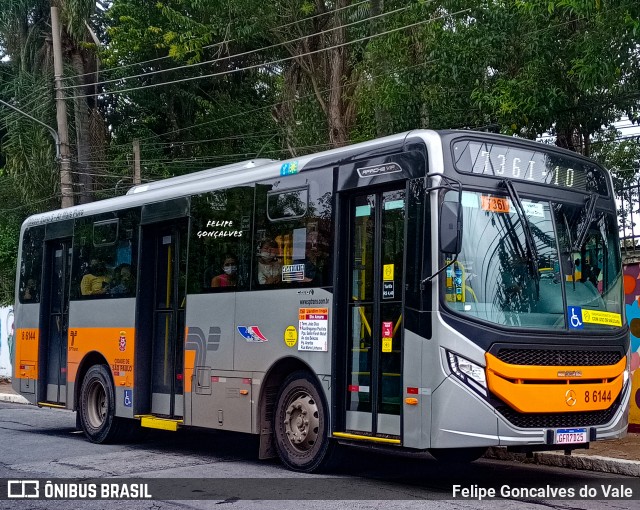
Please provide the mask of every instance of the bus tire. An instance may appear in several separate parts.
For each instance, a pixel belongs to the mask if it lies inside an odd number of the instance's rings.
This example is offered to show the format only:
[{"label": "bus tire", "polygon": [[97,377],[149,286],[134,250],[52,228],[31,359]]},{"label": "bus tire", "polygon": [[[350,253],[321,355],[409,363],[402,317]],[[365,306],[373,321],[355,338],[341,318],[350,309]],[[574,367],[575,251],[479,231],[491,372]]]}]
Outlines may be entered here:
[{"label": "bus tire", "polygon": [[291,470],[301,472],[314,472],[327,467],[335,446],[328,436],[328,424],[327,407],[323,397],[312,375],[305,371],[298,371],[293,373],[284,381],[278,394],[274,422],[274,429],[276,448],[281,461]]},{"label": "bus tire", "polygon": [[450,448],[430,449],[429,452],[437,461],[444,463],[463,464],[472,462],[479,459],[486,453],[487,449],[486,447],[470,447],[466,448]]},{"label": "bus tire", "polygon": [[80,424],[84,433],[91,442],[98,443],[104,443],[115,442],[124,436],[127,428],[121,419],[115,417],[115,394],[109,370],[105,365],[93,365],[86,373],[81,387],[78,410]]}]

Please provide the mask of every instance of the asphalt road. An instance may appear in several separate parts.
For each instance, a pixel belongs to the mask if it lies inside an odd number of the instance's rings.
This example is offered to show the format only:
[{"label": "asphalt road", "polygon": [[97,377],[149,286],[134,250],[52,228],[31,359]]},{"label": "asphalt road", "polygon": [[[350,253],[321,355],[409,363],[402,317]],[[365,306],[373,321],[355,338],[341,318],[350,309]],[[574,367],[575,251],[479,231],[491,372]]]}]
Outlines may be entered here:
[{"label": "asphalt road", "polygon": [[[640,509],[640,481],[611,475],[497,461],[483,460],[464,466],[448,466],[440,464],[427,456],[401,456],[360,449],[346,449],[340,469],[325,475],[306,475],[289,472],[277,460],[261,461],[257,459],[257,440],[250,436],[222,432],[182,431],[176,433],[153,431],[140,443],[123,445],[94,445],[75,429],[75,413],[0,402],[0,479],[47,480],[73,479],[84,483],[112,481],[116,478],[129,482],[151,479],[166,492],[193,489],[188,498],[177,500],[110,501],[45,500],[0,500],[0,508],[23,509],[120,509],[188,509],[212,508],[219,504],[231,505],[229,510],[261,508],[325,510],[336,508],[376,509],[381,508],[451,509],[464,508],[537,509],[543,507],[563,509]],[[525,488],[544,489],[547,485],[577,492],[585,486],[598,491],[597,499],[571,500],[540,498],[518,492]],[[495,487],[509,497],[490,501],[466,500],[452,497],[454,484],[470,490]],[[635,500],[601,498],[603,487],[633,487]],[[190,499],[204,498],[210,488],[215,499]]]}]

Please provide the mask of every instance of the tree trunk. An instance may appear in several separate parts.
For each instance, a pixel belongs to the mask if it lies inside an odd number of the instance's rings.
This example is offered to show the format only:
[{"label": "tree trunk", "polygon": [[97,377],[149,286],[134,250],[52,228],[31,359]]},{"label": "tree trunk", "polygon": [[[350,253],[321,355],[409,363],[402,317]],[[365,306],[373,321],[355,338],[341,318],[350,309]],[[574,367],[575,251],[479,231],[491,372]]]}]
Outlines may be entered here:
[{"label": "tree trunk", "polygon": [[[349,121],[346,117],[347,103],[353,98],[347,98],[342,84],[348,82],[352,74],[347,61],[348,51],[346,45],[329,50],[328,59],[330,76],[329,81],[330,92],[329,90],[328,113],[329,141],[333,148],[346,145],[349,139],[348,126]],[[337,46],[346,43],[346,33],[340,14],[333,15],[335,25],[330,45]],[[346,0],[336,1],[336,9],[346,6]]]}]

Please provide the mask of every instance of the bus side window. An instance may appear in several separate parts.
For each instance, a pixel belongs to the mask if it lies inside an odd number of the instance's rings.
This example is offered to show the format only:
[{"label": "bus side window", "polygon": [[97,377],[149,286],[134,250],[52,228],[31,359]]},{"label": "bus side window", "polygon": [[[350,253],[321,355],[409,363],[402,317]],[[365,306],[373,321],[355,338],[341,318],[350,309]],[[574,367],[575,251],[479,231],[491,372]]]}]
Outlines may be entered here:
[{"label": "bus side window", "polygon": [[40,302],[40,296],[43,248],[44,244],[44,226],[32,227],[25,231],[23,238],[20,266],[19,298],[21,303],[36,303]]},{"label": "bus side window", "polygon": [[135,297],[136,292],[137,256],[138,239],[137,235],[141,212],[138,208],[76,220],[74,235],[74,258],[72,269],[71,299],[85,299]]},{"label": "bus side window", "polygon": [[191,213],[192,221],[189,254],[189,266],[188,285],[189,293],[202,293],[244,290],[248,288],[249,274],[252,253],[250,236],[253,198],[254,191],[253,187],[248,186],[214,191],[191,197]]},{"label": "bus side window", "polygon": [[279,180],[271,184],[262,184],[257,186],[254,242],[255,258],[252,281],[257,289],[263,288],[301,286],[331,286],[332,253],[330,240],[332,235],[332,195],[331,174],[319,172],[317,174],[301,175],[287,177],[285,190],[279,187],[284,181]]}]

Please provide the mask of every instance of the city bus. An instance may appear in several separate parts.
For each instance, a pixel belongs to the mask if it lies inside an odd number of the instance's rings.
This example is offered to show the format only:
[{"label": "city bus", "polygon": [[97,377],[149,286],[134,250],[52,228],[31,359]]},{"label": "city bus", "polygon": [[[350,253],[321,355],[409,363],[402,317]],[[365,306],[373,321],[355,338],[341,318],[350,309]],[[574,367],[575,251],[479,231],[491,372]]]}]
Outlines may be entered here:
[{"label": "city bus", "polygon": [[621,259],[612,179],[595,161],[547,144],[482,132],[417,130],[284,161],[257,159],[133,187],[126,195],[29,217],[21,228],[15,302],[16,351],[13,387],[34,405],[76,411],[78,427],[92,443],[120,442],[145,427],[171,431],[194,428],[242,432],[259,436],[259,458],[279,457],[291,470],[309,472],[325,468],[341,445],[363,445],[398,451],[426,452],[443,461],[472,461],[494,445],[520,452],[588,448],[590,442],[626,435],[630,394],[628,330],[624,315]]}]

